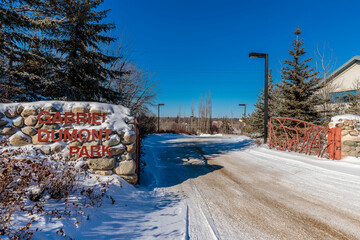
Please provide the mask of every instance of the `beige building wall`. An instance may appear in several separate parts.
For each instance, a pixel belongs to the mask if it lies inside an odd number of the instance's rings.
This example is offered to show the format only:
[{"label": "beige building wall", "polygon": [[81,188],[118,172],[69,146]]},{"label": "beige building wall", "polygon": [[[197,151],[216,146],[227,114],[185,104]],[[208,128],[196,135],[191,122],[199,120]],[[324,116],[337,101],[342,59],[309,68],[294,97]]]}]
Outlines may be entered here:
[{"label": "beige building wall", "polygon": [[328,83],[331,87],[331,92],[341,92],[346,91],[353,90],[358,87],[360,87],[360,62],[355,62],[344,71],[337,76]]}]

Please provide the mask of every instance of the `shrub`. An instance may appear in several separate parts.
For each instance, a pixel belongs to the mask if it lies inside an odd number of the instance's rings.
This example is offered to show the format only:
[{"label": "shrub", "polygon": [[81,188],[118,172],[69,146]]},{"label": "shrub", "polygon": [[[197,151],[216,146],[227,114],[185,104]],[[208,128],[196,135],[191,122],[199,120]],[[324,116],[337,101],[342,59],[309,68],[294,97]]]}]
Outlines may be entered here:
[{"label": "shrub", "polygon": [[[3,149],[0,153],[0,235],[6,235],[13,239],[29,239],[34,235],[30,228],[35,219],[34,215],[49,215],[59,218],[76,214],[83,214],[82,207],[96,207],[101,206],[102,197],[108,197],[114,204],[114,199],[106,194],[106,190],[109,186],[109,182],[103,184],[97,176],[96,182],[101,184],[99,188],[97,184],[92,187],[81,187],[79,183],[83,179],[89,176],[87,172],[81,169],[75,167],[76,162],[70,161],[59,154],[50,156],[45,156],[41,154],[39,150],[34,148],[29,150],[18,148],[12,148],[8,147],[6,142],[1,142]],[[45,203],[48,199],[63,200],[64,208],[60,209],[45,209]],[[28,221],[22,224],[13,221],[15,215],[21,212],[29,217]],[[77,190],[82,198],[69,200],[71,195],[75,193]],[[67,235],[60,229],[56,232],[63,236]]]},{"label": "shrub", "polygon": [[154,115],[146,115],[144,114],[137,117],[139,131],[142,136],[146,134],[151,134],[156,132],[157,130],[157,117]]}]

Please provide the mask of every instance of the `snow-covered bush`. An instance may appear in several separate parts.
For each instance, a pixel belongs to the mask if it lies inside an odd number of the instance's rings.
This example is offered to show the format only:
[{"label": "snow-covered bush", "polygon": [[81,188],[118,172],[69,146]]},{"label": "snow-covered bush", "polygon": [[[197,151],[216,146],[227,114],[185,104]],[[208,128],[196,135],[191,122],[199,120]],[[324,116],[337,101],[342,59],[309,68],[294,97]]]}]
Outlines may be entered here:
[{"label": "snow-covered bush", "polygon": [[[31,238],[34,230],[30,230],[31,224],[38,218],[45,215],[57,218],[82,215],[84,207],[99,207],[104,197],[108,198],[113,202],[112,196],[107,195],[106,190],[109,185],[109,182],[102,182],[98,177],[94,179],[97,183],[92,187],[85,187],[80,184],[85,179],[89,178],[88,174],[85,170],[81,168],[78,162],[68,161],[60,154],[49,156],[44,155],[40,153],[39,149],[34,147],[26,149],[8,148],[0,152],[0,235],[4,235],[14,239],[27,239]],[[54,208],[50,208],[45,204],[50,200],[59,201],[63,203],[61,209]],[[20,222],[16,220],[19,214],[25,216],[25,220]],[[1,141],[2,147],[7,146],[6,141]],[[63,235],[66,234],[60,229],[57,233]]]}]

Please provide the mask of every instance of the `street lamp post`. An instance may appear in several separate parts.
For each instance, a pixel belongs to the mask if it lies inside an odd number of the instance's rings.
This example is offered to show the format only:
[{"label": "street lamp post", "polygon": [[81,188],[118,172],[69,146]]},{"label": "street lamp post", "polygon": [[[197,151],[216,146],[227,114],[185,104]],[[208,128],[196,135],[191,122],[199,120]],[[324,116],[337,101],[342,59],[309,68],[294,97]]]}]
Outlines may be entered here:
[{"label": "street lamp post", "polygon": [[[239,120],[241,129],[241,133],[243,133],[243,129],[245,126],[245,122],[243,122],[240,118]],[[246,104],[239,104],[239,106],[243,106],[244,108],[244,115],[243,113],[244,117],[243,115],[244,119],[246,116]]]},{"label": "street lamp post", "polygon": [[164,106],[164,104],[158,104],[158,132],[160,132],[160,106]]},{"label": "street lamp post", "polygon": [[239,104],[239,106],[243,106],[244,108],[244,117],[246,117],[246,104]]},{"label": "street lamp post", "polygon": [[265,80],[264,99],[264,143],[268,142],[267,141],[268,129],[267,130],[268,114],[268,54],[262,53],[250,53],[249,56],[249,58],[264,58],[265,60]]}]

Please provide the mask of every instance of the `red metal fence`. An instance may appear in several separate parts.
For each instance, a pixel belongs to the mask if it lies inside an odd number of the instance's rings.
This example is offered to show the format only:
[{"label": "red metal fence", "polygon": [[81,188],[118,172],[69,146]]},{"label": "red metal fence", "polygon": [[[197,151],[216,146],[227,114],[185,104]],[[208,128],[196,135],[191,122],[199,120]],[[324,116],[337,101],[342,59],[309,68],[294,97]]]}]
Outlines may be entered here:
[{"label": "red metal fence", "polygon": [[327,157],[331,159],[340,160],[341,158],[341,128],[326,128],[303,121],[295,119],[279,117],[270,117],[269,148],[274,148],[285,151],[293,151],[310,155],[316,155],[319,157]]}]

